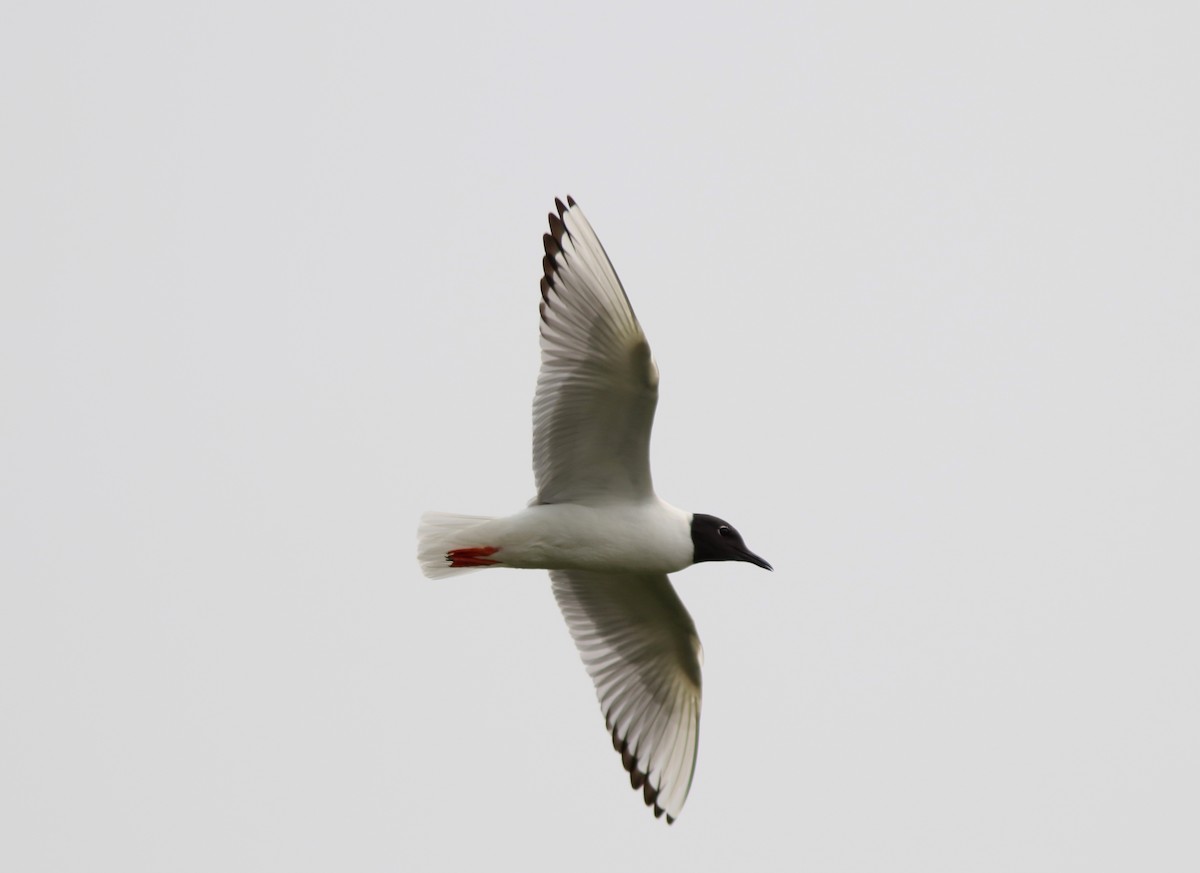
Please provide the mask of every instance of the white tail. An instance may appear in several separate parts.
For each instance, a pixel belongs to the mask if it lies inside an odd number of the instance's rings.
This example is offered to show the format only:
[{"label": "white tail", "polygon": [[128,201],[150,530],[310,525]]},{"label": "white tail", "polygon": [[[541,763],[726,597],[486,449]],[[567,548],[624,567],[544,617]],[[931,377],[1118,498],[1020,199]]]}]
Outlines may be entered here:
[{"label": "white tail", "polygon": [[494,519],[490,517],[434,512],[427,512],[422,515],[418,532],[418,558],[425,576],[433,579],[466,573],[484,567],[450,567],[445,554],[452,549],[480,545],[463,536],[466,530]]}]

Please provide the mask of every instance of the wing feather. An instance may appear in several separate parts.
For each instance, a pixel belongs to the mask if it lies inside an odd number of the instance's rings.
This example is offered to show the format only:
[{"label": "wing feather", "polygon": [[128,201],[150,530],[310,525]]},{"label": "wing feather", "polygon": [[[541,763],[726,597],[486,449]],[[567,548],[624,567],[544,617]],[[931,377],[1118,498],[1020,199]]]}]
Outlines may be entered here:
[{"label": "wing feather", "polygon": [[700,646],[694,624],[665,575],[618,575],[576,570],[551,570],[554,594],[585,665],[594,682],[607,725],[634,788],[641,788],[647,804],[670,821],[676,819],[687,797],[695,767],[701,697]]},{"label": "wing feather", "polygon": [[558,214],[549,216],[550,233],[544,236],[541,320],[541,364],[533,410],[533,454],[538,503],[592,503],[649,497],[654,493],[649,466],[649,441],[657,399],[658,373],[648,343],[604,249],[578,206],[569,197],[567,206],[556,200]]}]

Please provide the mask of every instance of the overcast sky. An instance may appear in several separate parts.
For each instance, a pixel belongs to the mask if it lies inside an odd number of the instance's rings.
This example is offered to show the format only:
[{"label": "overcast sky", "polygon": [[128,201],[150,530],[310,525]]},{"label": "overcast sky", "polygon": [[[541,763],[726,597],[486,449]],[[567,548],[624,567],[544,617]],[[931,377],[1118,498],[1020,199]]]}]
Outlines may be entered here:
[{"label": "overcast sky", "polygon": [[[1195,870],[1200,863],[1200,499],[1200,67],[1195,3],[833,3],[713,8],[675,4],[153,3],[10,3],[0,21],[0,866],[9,871],[626,870],[1000,871]],[[673,577],[705,644],[705,697],[696,781],[678,823],[656,821],[631,789],[543,572],[502,570],[431,583],[415,563],[415,526],[423,509],[507,514],[531,497],[530,408],[536,374],[541,235],[555,195],[578,199],[612,258],[653,346],[663,378],[652,456],[657,490],[674,505],[727,517],[777,570],[716,563]]]}]

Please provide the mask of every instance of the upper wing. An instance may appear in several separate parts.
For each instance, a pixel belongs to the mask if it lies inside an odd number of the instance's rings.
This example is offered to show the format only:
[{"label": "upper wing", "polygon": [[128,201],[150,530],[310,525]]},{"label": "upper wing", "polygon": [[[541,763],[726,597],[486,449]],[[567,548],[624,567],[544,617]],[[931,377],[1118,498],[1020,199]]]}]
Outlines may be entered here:
[{"label": "upper wing", "polygon": [[692,620],[665,575],[617,575],[575,570],[555,570],[550,572],[554,594],[596,689],[615,746],[635,788],[641,788],[647,805],[653,805],[656,817],[665,812],[670,823],[679,815],[690,788],[696,759],[701,698],[701,647]]},{"label": "upper wing", "polygon": [[556,199],[557,215],[549,215],[550,233],[544,236],[541,320],[541,364],[533,410],[533,456],[538,502],[603,502],[607,500],[649,497],[653,492],[649,463],[649,441],[657,397],[658,373],[646,339],[606,253],[577,204],[569,197],[567,206]]}]

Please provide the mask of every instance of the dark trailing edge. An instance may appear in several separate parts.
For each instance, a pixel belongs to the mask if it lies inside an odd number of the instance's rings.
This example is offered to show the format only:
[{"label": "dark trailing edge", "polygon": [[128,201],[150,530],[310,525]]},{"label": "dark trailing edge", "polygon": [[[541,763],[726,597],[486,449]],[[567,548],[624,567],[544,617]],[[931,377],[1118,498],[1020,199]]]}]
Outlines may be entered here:
[{"label": "dark trailing edge", "polygon": [[[617,732],[617,728],[608,723],[606,718],[606,723],[612,733],[614,749],[620,754],[623,766],[629,772],[631,785],[635,790],[640,788],[646,805],[652,807],[656,818],[663,818],[665,810],[656,803],[658,792],[647,780],[647,775],[638,769],[636,759],[628,749],[628,741],[620,738]],[[673,824],[675,819],[671,815],[666,815],[667,824]]]}]

